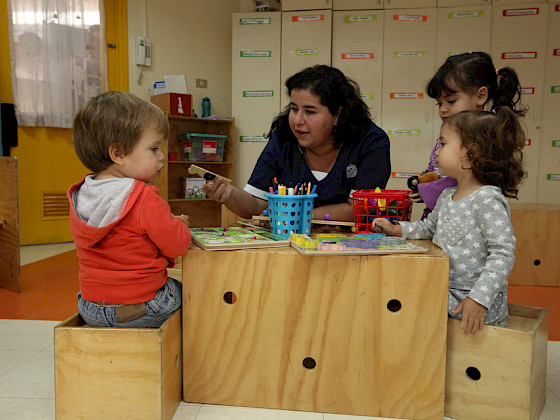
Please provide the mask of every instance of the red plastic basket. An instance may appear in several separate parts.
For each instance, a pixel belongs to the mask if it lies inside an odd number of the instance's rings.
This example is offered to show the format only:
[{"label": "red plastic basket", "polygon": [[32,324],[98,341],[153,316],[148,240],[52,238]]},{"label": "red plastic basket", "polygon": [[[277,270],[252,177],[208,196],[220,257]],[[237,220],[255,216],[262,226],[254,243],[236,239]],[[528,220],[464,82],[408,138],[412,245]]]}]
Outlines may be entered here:
[{"label": "red plastic basket", "polygon": [[412,201],[408,198],[409,190],[382,190],[376,193],[375,190],[359,190],[354,192],[352,196],[356,233],[373,232],[371,225],[374,218],[383,217],[395,221],[410,221],[412,210]]}]

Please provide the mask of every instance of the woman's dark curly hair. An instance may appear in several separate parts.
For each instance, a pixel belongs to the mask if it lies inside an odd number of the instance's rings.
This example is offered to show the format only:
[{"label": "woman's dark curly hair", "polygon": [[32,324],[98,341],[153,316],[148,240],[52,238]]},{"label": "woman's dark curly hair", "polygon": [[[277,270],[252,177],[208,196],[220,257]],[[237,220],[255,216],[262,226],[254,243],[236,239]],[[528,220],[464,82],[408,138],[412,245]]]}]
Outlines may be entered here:
[{"label": "woman's dark curly hair", "polygon": [[[340,70],[326,65],[318,65],[304,69],[286,80],[287,95],[291,95],[292,90],[305,90],[319,97],[321,104],[327,107],[332,115],[336,115],[340,111],[337,124],[332,131],[335,142],[335,147],[339,148],[343,142],[357,142],[362,138],[363,132],[371,125],[371,116],[367,106],[360,96],[360,90],[358,84],[344,75]],[[297,141],[289,126],[289,118],[290,106],[288,106],[274,119],[268,137],[273,132],[277,132],[280,141]]]},{"label": "woman's dark curly hair", "polygon": [[528,109],[521,104],[521,86],[517,74],[514,69],[507,67],[495,69],[492,59],[486,52],[473,52],[449,56],[427,85],[426,92],[432,98],[437,99],[444,93],[448,95],[455,93],[459,90],[471,94],[475,94],[479,88],[484,87],[488,88],[488,100],[491,110],[499,106],[506,106],[512,108],[518,116],[523,116]]},{"label": "woman's dark curly hair", "polygon": [[444,123],[453,128],[461,138],[462,144],[467,149],[467,157],[470,161],[473,174],[478,181],[486,185],[493,185],[500,188],[505,197],[517,198],[518,190],[517,188],[524,176],[522,149],[525,143],[525,136],[524,131],[515,112],[510,107],[498,107],[493,111],[464,111],[456,114],[447,119]]}]

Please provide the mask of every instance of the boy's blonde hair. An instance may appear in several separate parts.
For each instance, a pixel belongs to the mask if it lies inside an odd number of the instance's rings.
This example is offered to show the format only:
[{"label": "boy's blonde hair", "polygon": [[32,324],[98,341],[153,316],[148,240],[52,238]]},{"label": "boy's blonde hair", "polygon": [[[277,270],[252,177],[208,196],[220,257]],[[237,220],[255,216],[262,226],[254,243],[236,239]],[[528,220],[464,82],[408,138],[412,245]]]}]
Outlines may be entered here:
[{"label": "boy's blonde hair", "polygon": [[81,108],[74,118],[73,129],[73,143],[77,154],[82,163],[93,172],[103,171],[113,164],[109,151],[110,146],[115,145],[125,156],[131,152],[146,130],[154,130],[167,138],[169,134],[169,124],[166,116],[158,107],[149,102],[145,101],[130,93],[123,92],[109,91],[92,98]]}]

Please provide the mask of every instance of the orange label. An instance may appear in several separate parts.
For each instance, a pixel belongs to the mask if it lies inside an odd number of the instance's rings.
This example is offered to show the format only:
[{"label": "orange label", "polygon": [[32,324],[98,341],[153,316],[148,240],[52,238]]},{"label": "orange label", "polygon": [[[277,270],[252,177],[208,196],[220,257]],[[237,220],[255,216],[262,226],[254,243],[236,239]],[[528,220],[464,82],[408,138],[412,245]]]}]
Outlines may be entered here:
[{"label": "orange label", "polygon": [[292,22],[304,22],[317,21],[321,21],[325,19],[325,15],[295,15],[297,16],[292,16]]},{"label": "orange label", "polygon": [[411,177],[412,176],[419,176],[420,174],[421,173],[413,172],[392,172],[392,178],[405,178],[407,179]]},{"label": "orange label", "polygon": [[393,99],[422,99],[423,97],[423,93],[419,92],[414,93],[414,92],[410,93],[400,92],[391,92],[390,94],[390,98]]},{"label": "orange label", "polygon": [[427,21],[427,16],[425,15],[393,15],[393,20],[402,21],[406,21],[423,22]]},{"label": "orange label", "polygon": [[374,53],[341,53],[342,59],[373,59],[374,57]]}]

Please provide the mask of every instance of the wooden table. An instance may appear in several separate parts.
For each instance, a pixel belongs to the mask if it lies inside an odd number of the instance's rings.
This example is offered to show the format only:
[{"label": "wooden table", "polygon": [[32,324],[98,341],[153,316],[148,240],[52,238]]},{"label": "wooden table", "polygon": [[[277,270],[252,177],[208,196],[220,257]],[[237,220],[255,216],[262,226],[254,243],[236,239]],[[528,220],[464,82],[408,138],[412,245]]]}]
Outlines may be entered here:
[{"label": "wooden table", "polygon": [[400,254],[381,256],[304,256],[289,248],[230,251],[204,251],[193,245],[183,258],[183,399],[190,402],[260,407],[373,416],[425,419],[442,419],[444,412],[446,342],[449,265],[447,255],[429,241],[413,241],[429,248],[428,254]]}]

